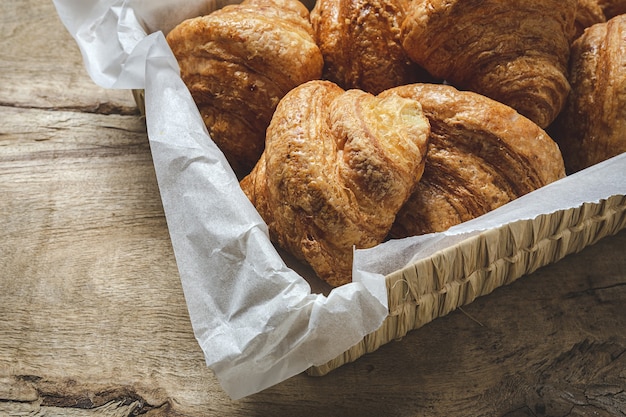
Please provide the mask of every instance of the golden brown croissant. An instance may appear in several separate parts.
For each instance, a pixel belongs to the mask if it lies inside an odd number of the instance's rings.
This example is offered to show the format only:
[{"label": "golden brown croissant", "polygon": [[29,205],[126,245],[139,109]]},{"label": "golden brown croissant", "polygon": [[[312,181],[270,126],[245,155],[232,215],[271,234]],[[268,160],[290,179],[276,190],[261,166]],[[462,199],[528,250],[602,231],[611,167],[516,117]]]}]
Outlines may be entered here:
[{"label": "golden brown croissant", "polygon": [[318,0],[311,12],[311,20],[317,42],[322,52],[325,61],[324,78],[336,83],[344,89],[357,88],[376,94],[388,88],[404,84],[427,80],[431,77],[421,68],[409,59],[401,44],[400,37],[400,27],[405,14],[405,0]]},{"label": "golden brown croissant", "polygon": [[584,33],[584,29],[597,23],[602,23],[606,21],[605,15],[597,0],[578,0],[574,30],[575,32],[572,40],[574,40]]},{"label": "golden brown croissant", "polygon": [[611,18],[622,14],[626,14],[626,0],[597,0],[598,4],[602,9],[604,13],[607,20]]},{"label": "golden brown croissant", "polygon": [[413,194],[399,212],[390,235],[397,238],[442,231],[452,226],[482,215],[520,196],[565,176],[563,161],[557,145],[542,129],[510,107],[473,92],[460,91],[449,85],[415,84],[394,88],[381,93],[380,97],[392,94],[414,99],[420,102],[431,126],[431,131],[425,171]]},{"label": "golden brown croissant", "polygon": [[241,181],[242,188],[268,225],[272,240],[312,267],[319,277],[335,287],[351,281],[352,247],[360,248],[373,247],[385,238],[399,209],[413,190],[423,171],[429,131],[429,125],[417,101],[390,94],[380,98],[356,89],[345,91],[330,81],[311,81],[292,90],[280,101],[267,132],[266,147],[258,163],[250,174]]},{"label": "golden brown croissant", "polygon": [[626,151],[626,14],[614,17],[605,23],[600,23],[592,26],[572,44],[570,79],[572,90],[565,107],[551,130],[553,136],[560,145],[568,172],[572,173],[585,168]]},{"label": "golden brown croissant", "polygon": [[446,80],[457,88],[474,91],[511,106],[543,128],[547,127],[561,110],[569,90],[567,78],[567,65],[576,9],[576,0],[494,0],[478,1],[456,0],[415,0],[409,8],[402,27],[403,45],[409,56],[434,76]]},{"label": "golden brown croissant", "polygon": [[321,77],[323,58],[314,40],[308,11],[303,4],[296,0],[247,0],[240,4],[227,6],[208,15],[184,21],[168,34],[167,40],[179,63],[182,78],[188,87],[200,111],[212,138],[224,153],[236,173],[242,176],[248,173],[261,155],[264,144],[265,132],[274,110],[280,99],[292,88],[304,82]]}]

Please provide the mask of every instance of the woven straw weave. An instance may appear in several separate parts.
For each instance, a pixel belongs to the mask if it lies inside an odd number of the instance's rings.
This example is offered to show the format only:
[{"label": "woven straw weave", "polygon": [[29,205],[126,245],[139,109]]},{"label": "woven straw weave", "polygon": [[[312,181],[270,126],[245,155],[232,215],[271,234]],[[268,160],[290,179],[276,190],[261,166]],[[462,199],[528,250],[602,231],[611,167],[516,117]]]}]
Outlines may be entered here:
[{"label": "woven straw weave", "polygon": [[386,281],[388,292],[389,315],[377,331],[368,335],[359,343],[338,357],[323,365],[310,368],[306,373],[316,376],[321,376],[376,349],[385,344],[405,336],[408,332],[471,302],[480,296],[488,294],[498,287],[509,284],[521,277],[595,243],[602,238],[615,234],[626,227],[626,196],[617,195],[596,204],[585,204],[580,207],[539,216],[533,220],[519,221],[496,229],[488,230],[388,275]]}]

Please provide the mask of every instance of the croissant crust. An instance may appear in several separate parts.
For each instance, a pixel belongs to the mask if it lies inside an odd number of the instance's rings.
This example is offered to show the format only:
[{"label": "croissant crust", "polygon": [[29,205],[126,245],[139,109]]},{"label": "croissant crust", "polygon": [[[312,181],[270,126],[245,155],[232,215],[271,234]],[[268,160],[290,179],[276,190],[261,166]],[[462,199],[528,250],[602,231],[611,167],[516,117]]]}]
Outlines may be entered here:
[{"label": "croissant crust", "polygon": [[511,106],[543,128],[547,127],[556,117],[562,108],[570,88],[567,78],[567,70],[570,42],[573,35],[576,6],[576,0],[511,1],[423,0],[412,2],[402,26],[403,45],[410,57],[437,78],[444,79],[456,87],[479,93]]},{"label": "croissant crust", "polygon": [[429,125],[417,101],[392,94],[380,98],[359,90],[345,91],[335,84],[327,81],[311,81],[294,89],[281,100],[267,131],[266,148],[252,172],[240,182],[242,187],[268,225],[272,240],[312,267],[318,276],[335,287],[351,281],[352,247],[363,248],[375,246],[385,238],[398,211],[413,190],[423,171],[429,131]]},{"label": "croissant crust", "polygon": [[321,77],[323,65],[322,55],[314,40],[308,11],[303,4],[296,0],[247,0],[240,4],[226,6],[208,15],[186,20],[173,29],[167,36],[167,40],[179,63],[182,78],[193,96],[212,138],[224,153],[236,173],[242,176],[248,173],[260,157],[264,146],[265,132],[273,112],[281,98],[292,88],[307,81]]},{"label": "croissant crust", "polygon": [[622,14],[626,14],[626,0],[597,0],[597,2],[602,9],[605,15],[607,20]]},{"label": "croissant crust", "polygon": [[311,21],[317,42],[325,60],[324,79],[335,82],[344,89],[357,88],[376,94],[388,88],[424,80],[431,77],[408,57],[401,44],[400,27],[405,15],[405,0],[318,0],[311,12]]},{"label": "croissant crust", "polygon": [[593,24],[606,22],[606,16],[596,0],[578,0],[575,22],[574,33],[572,40],[577,39],[584,31],[588,27],[592,26]]},{"label": "croissant crust", "polygon": [[413,194],[399,212],[390,235],[398,238],[446,230],[450,227],[479,216],[529,192],[565,176],[562,158],[557,144],[537,125],[508,106],[473,92],[460,91],[451,86],[426,84],[415,84],[395,88],[380,94],[394,94],[415,99],[420,102],[431,126],[431,131],[425,171]]},{"label": "croissant crust", "polygon": [[583,169],[626,151],[626,14],[614,17],[605,23],[596,24],[587,29],[585,33],[572,44],[572,53],[570,75],[572,90],[565,107],[555,124],[553,135],[560,145],[568,172],[574,172]]}]

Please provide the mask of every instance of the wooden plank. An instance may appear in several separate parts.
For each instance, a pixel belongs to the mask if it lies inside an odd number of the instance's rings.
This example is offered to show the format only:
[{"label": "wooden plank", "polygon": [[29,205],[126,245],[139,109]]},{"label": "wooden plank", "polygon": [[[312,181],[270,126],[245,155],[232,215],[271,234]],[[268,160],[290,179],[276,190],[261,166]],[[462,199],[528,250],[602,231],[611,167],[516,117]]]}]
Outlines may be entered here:
[{"label": "wooden plank", "polygon": [[296,376],[272,388],[239,401],[230,401],[207,366],[192,332],[160,200],[145,129],[128,92],[104,90],[94,85],[83,70],[79,51],[59,21],[49,0],[8,0],[0,3],[0,250],[0,416],[115,416],[144,414],[152,416],[349,415],[459,416],[626,415],[626,332],[626,278],[626,230],[507,286],[382,348],[323,377]]},{"label": "wooden plank", "polygon": [[87,112],[130,114],[137,114],[137,108],[130,92],[123,90],[110,90],[96,87],[87,74],[79,48],[61,22],[51,1],[31,0],[3,0],[0,4],[0,105],[60,109],[74,109]]},{"label": "wooden plank", "polygon": [[[43,414],[58,409],[116,411],[103,406],[112,402],[125,403],[135,400],[156,415],[204,415],[207,409],[221,415],[304,414],[309,406],[316,414],[341,415],[358,410],[360,415],[403,414],[439,415],[465,415],[480,412],[496,415],[580,407],[600,412],[626,406],[618,387],[624,382],[623,370],[626,319],[622,307],[626,297],[625,258],[616,256],[626,243],[624,232],[561,262],[541,270],[413,333],[401,340],[319,379],[301,375],[239,402],[229,401],[203,363],[202,356],[191,332],[171,249],[142,122],[134,117],[0,107],[2,119],[12,121],[2,133],[0,168],[1,213],[8,213],[0,237],[1,304],[0,341],[0,410],[34,409]],[[37,120],[35,127],[24,128],[30,120]]]},{"label": "wooden plank", "polygon": [[[0,236],[0,318],[0,376],[9,378],[9,387],[15,378],[35,387],[42,398],[61,398],[92,397],[123,387],[153,406],[166,403],[171,396],[183,398],[212,390],[223,396],[210,372],[204,365],[203,356],[192,334],[160,199],[146,135],[142,122],[138,117],[0,107],[0,119],[13,121],[1,135],[0,170],[0,212],[4,221]],[[29,401],[32,391],[19,389],[16,400]],[[39,122],[21,134],[15,126],[28,126],[33,119]],[[184,390],[175,395],[167,387]],[[188,380],[194,381],[189,391]]]}]

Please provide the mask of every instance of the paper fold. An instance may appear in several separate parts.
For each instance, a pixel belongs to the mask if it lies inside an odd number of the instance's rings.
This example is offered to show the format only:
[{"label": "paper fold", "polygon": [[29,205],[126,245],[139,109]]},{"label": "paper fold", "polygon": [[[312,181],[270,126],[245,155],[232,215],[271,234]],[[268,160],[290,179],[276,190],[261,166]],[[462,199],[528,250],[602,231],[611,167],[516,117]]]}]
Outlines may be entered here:
[{"label": "paper fold", "polygon": [[[215,373],[225,391],[235,399],[255,393],[282,381],[314,365],[321,365],[339,355],[380,327],[387,315],[387,292],[384,280],[385,271],[397,269],[426,252],[423,247],[437,248],[473,229],[508,221],[519,214],[515,205],[507,216],[491,221],[487,215],[473,223],[467,223],[446,233],[390,242],[374,249],[355,252],[354,282],[332,290],[328,296],[313,293],[306,279],[287,267],[268,238],[267,227],[239,187],[237,179],[220,151],[210,139],[193,100],[179,75],[177,63],[162,33],[184,19],[232,2],[228,1],[190,0],[182,3],[174,0],[99,1],[95,0],[54,0],[59,16],[80,47],[87,71],[95,83],[106,88],[144,89],[148,134],[163,205],[195,336],[204,353],[207,364]],[[614,190],[610,186],[602,191],[596,198],[608,198]],[[545,202],[538,193],[531,215]],[[624,173],[625,157],[614,162]],[[582,202],[567,200],[568,208]],[[495,216],[510,209],[502,208]]]},{"label": "paper fold", "polygon": [[[314,294],[305,279],[287,267],[269,240],[266,225],[241,190],[236,177],[221,153],[211,140],[191,96],[180,78],[177,64],[161,32],[146,33],[140,21],[156,21],[141,6],[144,2],[110,1],[107,8],[103,2],[82,3],[78,8],[75,1],[56,0],[55,4],[64,23],[79,45],[89,74],[96,83],[106,88],[145,89],[146,120],[155,169],[169,230],[194,331],[207,362],[228,394],[235,399],[257,392],[305,370],[312,365],[320,365],[342,353],[381,325],[387,314],[386,288],[378,281],[354,282],[331,291],[329,295]],[[154,4],[147,11],[155,12]]]}]

